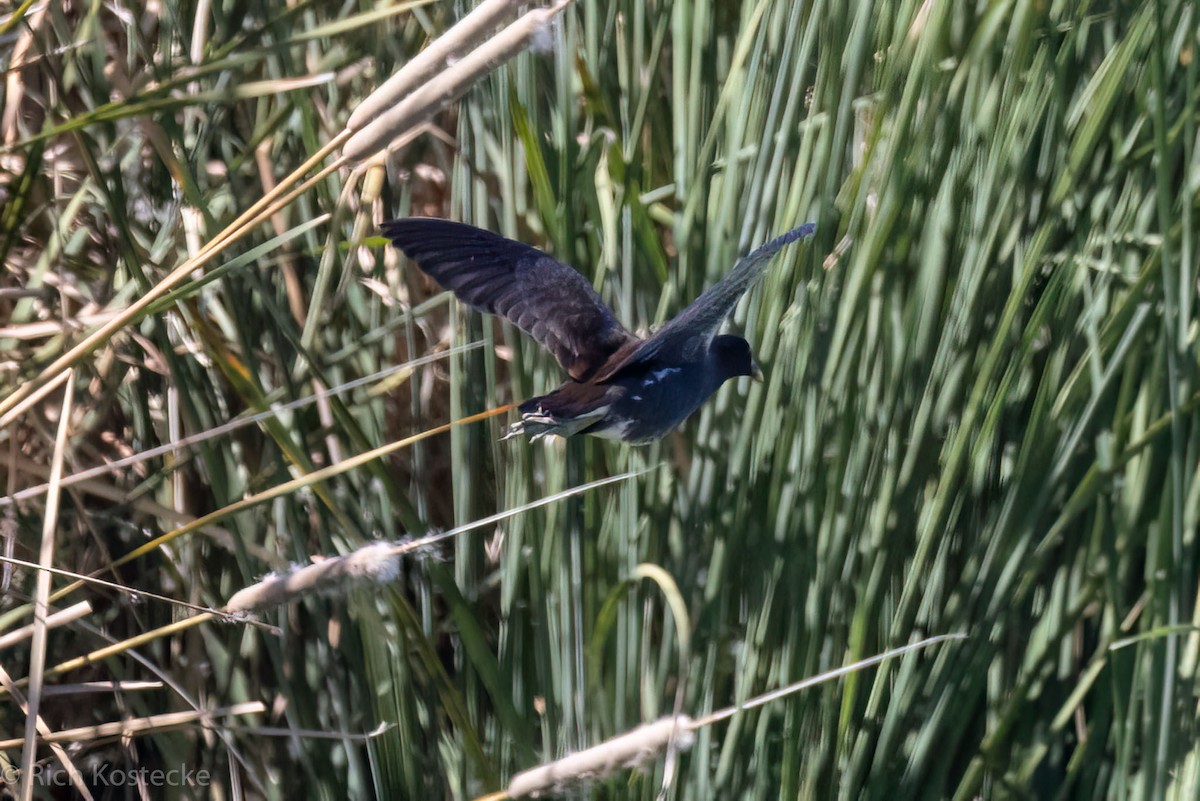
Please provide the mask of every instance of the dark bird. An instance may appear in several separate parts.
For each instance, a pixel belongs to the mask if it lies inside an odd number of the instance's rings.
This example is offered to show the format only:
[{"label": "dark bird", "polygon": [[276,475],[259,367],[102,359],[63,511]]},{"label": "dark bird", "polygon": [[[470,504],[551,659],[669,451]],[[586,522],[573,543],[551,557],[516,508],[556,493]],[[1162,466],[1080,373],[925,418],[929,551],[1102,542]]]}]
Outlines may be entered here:
[{"label": "dark bird", "polygon": [[384,223],[384,234],[424,271],[470,307],[507,318],[552,353],[571,378],[554,391],[520,404],[521,420],[511,425],[505,438],[523,434],[533,436],[591,434],[642,445],[659,439],[686,419],[729,378],[760,375],[745,338],[716,333],[743,294],[763,274],[771,257],[787,244],[814,233],[814,223],[805,224],[773,240],[738,261],[731,272],[645,341],[624,328],[582,274],[535,248],[465,224],[440,219],[410,218]]}]

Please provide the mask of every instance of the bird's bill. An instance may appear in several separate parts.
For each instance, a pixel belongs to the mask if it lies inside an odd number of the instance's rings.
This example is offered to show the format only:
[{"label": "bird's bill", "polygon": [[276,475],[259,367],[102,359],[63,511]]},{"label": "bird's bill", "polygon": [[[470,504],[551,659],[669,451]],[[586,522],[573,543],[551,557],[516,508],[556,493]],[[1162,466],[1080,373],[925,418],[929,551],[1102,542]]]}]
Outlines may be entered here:
[{"label": "bird's bill", "polygon": [[755,361],[751,361],[751,372],[750,376],[755,382],[762,383],[764,382],[764,375],[759,365]]}]

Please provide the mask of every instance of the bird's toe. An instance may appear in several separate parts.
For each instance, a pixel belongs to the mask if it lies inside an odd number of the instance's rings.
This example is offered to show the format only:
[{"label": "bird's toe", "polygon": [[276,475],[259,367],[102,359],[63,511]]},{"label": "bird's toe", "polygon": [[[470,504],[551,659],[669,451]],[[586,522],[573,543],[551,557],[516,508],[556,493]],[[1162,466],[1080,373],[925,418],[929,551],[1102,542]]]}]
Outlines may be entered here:
[{"label": "bird's toe", "polygon": [[519,421],[510,425],[505,434],[500,439],[501,442],[524,435],[524,427],[523,422]]}]

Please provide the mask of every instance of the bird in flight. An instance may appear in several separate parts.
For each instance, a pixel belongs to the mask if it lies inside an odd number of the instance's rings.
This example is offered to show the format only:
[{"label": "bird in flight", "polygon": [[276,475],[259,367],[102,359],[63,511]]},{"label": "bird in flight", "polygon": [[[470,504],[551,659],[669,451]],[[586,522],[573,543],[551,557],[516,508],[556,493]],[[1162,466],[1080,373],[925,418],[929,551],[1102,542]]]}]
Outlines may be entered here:
[{"label": "bird in flight", "polygon": [[779,236],[736,262],[731,272],[648,338],[640,339],[623,327],[582,274],[535,248],[462,223],[432,218],[404,218],[382,224],[385,235],[411,260],[464,303],[480,311],[502,316],[527,333],[556,358],[570,378],[551,393],[527,400],[518,407],[521,419],[511,425],[505,437],[589,434],[644,445],[660,439],[684,421],[729,378],[760,375],[745,338],[716,333],[741,297],[764,272],[772,256],[788,244],[814,233],[816,225],[808,223]]}]

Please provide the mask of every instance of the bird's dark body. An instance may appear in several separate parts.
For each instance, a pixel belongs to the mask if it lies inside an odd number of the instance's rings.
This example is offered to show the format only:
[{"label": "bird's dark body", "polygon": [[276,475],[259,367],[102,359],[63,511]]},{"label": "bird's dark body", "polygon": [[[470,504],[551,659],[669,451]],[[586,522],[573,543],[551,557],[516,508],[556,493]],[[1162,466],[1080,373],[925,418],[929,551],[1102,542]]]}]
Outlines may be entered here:
[{"label": "bird's dark body", "polygon": [[655,441],[679,425],[719,388],[725,379],[702,363],[673,363],[655,360],[647,362],[636,362],[600,383],[566,382],[553,392],[527,401],[518,408],[523,415],[547,415],[559,420],[586,419],[588,413],[604,407],[607,412],[593,423],[575,432],[622,440],[634,444],[645,444]]},{"label": "bird's dark body", "polygon": [[648,339],[641,340],[622,327],[582,275],[532,247],[461,223],[412,217],[384,224],[385,234],[426,272],[467,304],[482,311],[502,315],[524,330],[554,355],[570,376],[558,389],[520,404],[521,420],[511,426],[508,436],[524,434],[532,436],[590,434],[642,445],[659,439],[684,421],[729,378],[757,373],[748,342],[740,337],[715,333],[741,296],[763,272],[770,257],[785,245],[812,232],[812,224],[795,229],[741,259],[728,275]]}]

